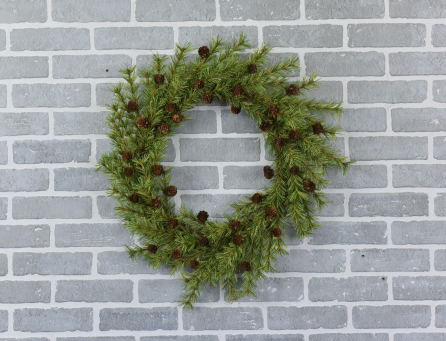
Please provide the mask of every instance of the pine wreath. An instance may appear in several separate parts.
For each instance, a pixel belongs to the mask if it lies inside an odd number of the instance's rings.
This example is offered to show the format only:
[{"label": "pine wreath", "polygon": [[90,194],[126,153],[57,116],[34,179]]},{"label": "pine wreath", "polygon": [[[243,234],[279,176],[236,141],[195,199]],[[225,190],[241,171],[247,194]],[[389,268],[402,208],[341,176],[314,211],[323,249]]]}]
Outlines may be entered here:
[{"label": "pine wreath", "polygon": [[[163,264],[171,267],[172,273],[180,273],[184,282],[185,292],[182,305],[191,309],[204,285],[221,283],[230,302],[246,295],[255,295],[256,281],[265,277],[265,273],[274,271],[275,255],[286,253],[282,230],[291,222],[295,227],[299,237],[306,236],[319,226],[313,213],[327,203],[321,189],[329,183],[324,177],[326,168],[335,165],[345,173],[350,162],[336,153],[328,143],[330,139],[335,140],[340,128],[325,124],[322,114],[341,115],[341,103],[318,101],[301,97],[305,92],[319,86],[315,74],[289,85],[286,81],[287,74],[299,69],[297,56],[269,65],[267,56],[271,49],[265,43],[243,60],[238,54],[249,47],[244,33],[231,44],[226,42],[219,36],[208,46],[201,47],[195,60],[187,63],[188,54],[193,51],[190,42],[184,46],[177,45],[169,64],[165,55],[155,54],[151,66],[146,70],[136,70],[135,66],[121,71],[125,80],[114,87],[114,100],[108,107],[110,111],[107,121],[111,131],[107,134],[112,141],[112,152],[103,155],[97,168],[108,174],[111,187],[108,194],[118,199],[116,214],[123,218],[125,227],[139,238],[138,245],[126,246],[131,258],[144,257],[150,266],[157,268]],[[205,210],[195,213],[184,206],[176,210],[172,199],[177,193],[177,188],[171,185],[171,168],[161,166],[169,136],[173,136],[180,122],[191,119],[184,114],[201,100],[206,104],[217,98],[230,103],[232,112],[236,114],[243,108],[259,126],[271,151],[275,156],[275,162],[264,169],[265,177],[271,181],[271,186],[230,206],[235,210],[222,222],[213,221]]]}]

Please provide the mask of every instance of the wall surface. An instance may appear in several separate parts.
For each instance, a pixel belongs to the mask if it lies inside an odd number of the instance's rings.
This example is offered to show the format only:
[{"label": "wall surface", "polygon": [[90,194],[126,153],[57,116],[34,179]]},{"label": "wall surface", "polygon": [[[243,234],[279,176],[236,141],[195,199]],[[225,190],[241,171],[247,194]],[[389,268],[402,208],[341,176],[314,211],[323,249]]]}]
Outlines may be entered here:
[{"label": "wall surface", "polygon": [[[446,87],[446,0],[37,0],[0,0],[0,340],[94,341],[99,340],[130,341],[178,340],[183,341],[286,341],[446,341]],[[133,240],[113,214],[114,202],[105,196],[107,178],[94,170],[98,159],[109,147],[104,120],[107,115],[105,104],[111,102],[110,85],[120,80],[119,69],[134,64],[144,68],[154,52],[172,54],[174,43],[191,41],[196,48],[209,44],[211,35],[234,36],[245,31],[254,49],[265,41],[273,47],[273,61],[298,53],[302,69],[290,81],[316,70],[322,78],[323,88],[309,95],[324,100],[343,100],[345,111],[340,123],[346,130],[336,147],[357,162],[345,177],[330,171],[331,186],[325,190],[332,203],[319,213],[322,226],[312,237],[299,242],[288,230],[289,255],[278,260],[276,273],[258,287],[258,297],[228,306],[220,289],[209,289],[193,313],[181,310],[175,302],[181,297],[181,282],[169,276],[165,269],[154,271],[143,263],[131,263],[123,248]],[[195,210],[205,209],[214,217],[221,216],[231,202],[268,184],[262,175],[262,167],[271,163],[260,132],[245,114],[232,115],[227,107],[199,105],[188,113],[195,120],[187,122],[168,147],[166,164],[175,166],[173,183],[180,189],[177,204],[183,202]]]}]

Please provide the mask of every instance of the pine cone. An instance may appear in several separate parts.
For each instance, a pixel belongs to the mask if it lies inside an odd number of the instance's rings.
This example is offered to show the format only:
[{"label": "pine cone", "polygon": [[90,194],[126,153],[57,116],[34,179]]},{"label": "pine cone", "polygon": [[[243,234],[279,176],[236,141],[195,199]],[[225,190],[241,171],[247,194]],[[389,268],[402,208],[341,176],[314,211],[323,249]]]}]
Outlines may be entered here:
[{"label": "pine cone", "polygon": [[210,52],[209,48],[207,46],[203,46],[199,48],[198,51],[199,54],[202,59],[207,58],[209,56]]},{"label": "pine cone", "polygon": [[235,85],[233,88],[233,96],[237,98],[243,95],[243,89],[241,85]]},{"label": "pine cone", "polygon": [[281,229],[278,227],[274,227],[271,231],[272,235],[275,237],[280,237],[282,233]]},{"label": "pine cone", "polygon": [[244,237],[240,234],[238,234],[233,237],[233,243],[236,245],[241,245],[244,241]]},{"label": "pine cone", "polygon": [[127,111],[130,112],[136,112],[138,110],[138,106],[139,106],[137,101],[132,100],[128,102],[127,107]]},{"label": "pine cone", "polygon": [[296,166],[294,166],[290,168],[290,173],[293,175],[298,175],[299,173],[299,168]]},{"label": "pine cone", "polygon": [[260,129],[264,132],[269,132],[271,130],[272,126],[269,122],[265,121],[263,121],[260,126]]},{"label": "pine cone", "polygon": [[122,154],[122,158],[123,160],[128,162],[131,161],[133,156],[131,152],[129,151],[124,151]]},{"label": "pine cone", "polygon": [[162,204],[161,200],[157,198],[153,199],[151,201],[151,206],[155,209],[159,208]]},{"label": "pine cone", "polygon": [[157,85],[163,84],[165,80],[164,75],[160,74],[156,74],[154,77],[154,80]]},{"label": "pine cone", "polygon": [[270,104],[268,107],[268,112],[270,116],[274,118],[278,116],[279,112],[279,108],[274,104]]},{"label": "pine cone", "polygon": [[213,100],[213,96],[212,92],[207,92],[203,93],[203,94],[201,98],[201,100],[204,104],[209,105]]},{"label": "pine cone", "polygon": [[317,135],[318,135],[323,132],[323,127],[321,123],[320,122],[316,122],[312,125],[313,133]]},{"label": "pine cone", "polygon": [[250,271],[252,270],[250,262],[246,261],[242,261],[244,262],[241,262],[240,266],[243,271]]},{"label": "pine cone", "polygon": [[167,112],[172,113],[174,112],[176,108],[176,104],[172,102],[171,102],[167,104],[166,103],[165,109]]},{"label": "pine cone", "polygon": [[200,79],[197,79],[196,81],[195,79],[194,88],[198,90],[203,88],[204,86],[204,81]]},{"label": "pine cone", "polygon": [[182,253],[181,249],[178,248],[173,251],[172,255],[171,255],[174,260],[178,260],[182,258]]},{"label": "pine cone", "polygon": [[176,195],[177,193],[177,188],[174,186],[168,186],[166,189],[166,195],[170,197],[172,197]]},{"label": "pine cone", "polygon": [[237,107],[233,105],[231,107],[231,112],[234,114],[239,114],[241,110],[241,107]]},{"label": "pine cone", "polygon": [[289,137],[291,141],[296,141],[300,139],[301,138],[301,134],[300,131],[296,130],[292,130],[291,132],[290,130]]},{"label": "pine cone", "polygon": [[133,203],[137,203],[139,200],[139,195],[136,193],[132,193],[134,194],[130,195],[129,200]]},{"label": "pine cone", "polygon": [[274,142],[274,144],[277,148],[281,148],[285,145],[286,141],[283,137],[277,137]]},{"label": "pine cone", "polygon": [[203,236],[198,242],[198,244],[202,247],[210,246],[209,245],[209,241],[207,237]]},{"label": "pine cone", "polygon": [[294,95],[298,94],[299,90],[299,86],[298,88],[295,84],[290,84],[286,90],[287,95]]},{"label": "pine cone", "polygon": [[249,74],[253,74],[257,72],[257,68],[255,64],[250,64],[247,69]]},{"label": "pine cone", "polygon": [[164,123],[162,123],[158,128],[158,129],[162,134],[166,134],[168,133],[170,128],[168,124]]},{"label": "pine cone", "polygon": [[157,246],[153,244],[149,244],[147,247],[147,251],[152,254],[155,254],[157,252],[158,248]]},{"label": "pine cone", "polygon": [[200,223],[205,223],[207,220],[209,216],[209,214],[205,211],[201,211],[197,214],[197,218]]},{"label": "pine cone", "polygon": [[163,166],[159,165],[154,165],[152,169],[153,174],[158,176],[163,174],[164,171]]},{"label": "pine cone", "polygon": [[263,195],[260,193],[255,193],[252,197],[252,202],[255,204],[260,204],[263,200]]},{"label": "pine cone", "polygon": [[182,122],[182,115],[181,115],[177,113],[176,113],[172,115],[172,119],[174,123],[178,124]]},{"label": "pine cone", "polygon": [[133,168],[131,167],[126,167],[124,170],[124,175],[128,177],[131,177],[133,174]]},{"label": "pine cone", "polygon": [[275,218],[277,214],[277,210],[272,206],[269,206],[266,210],[265,212],[268,218],[271,219]]},{"label": "pine cone", "polygon": [[138,117],[137,121],[137,125],[139,128],[143,128],[147,129],[149,127],[149,123],[148,119],[144,116],[143,117],[142,115]]},{"label": "pine cone", "polygon": [[310,180],[304,180],[303,183],[304,190],[308,193],[310,193],[314,192],[316,188],[316,184],[314,183]]},{"label": "pine cone", "polygon": [[241,226],[241,222],[238,220],[235,220],[231,221],[231,228],[236,231],[240,230]]},{"label": "pine cone", "polygon": [[274,176],[274,170],[269,166],[265,166],[263,169],[264,173],[264,177],[267,179],[272,179]]},{"label": "pine cone", "polygon": [[175,218],[169,218],[167,222],[167,224],[170,229],[174,229],[178,224],[178,220]]},{"label": "pine cone", "polygon": [[189,266],[194,270],[196,270],[199,266],[199,262],[195,259],[191,259],[189,263]]}]

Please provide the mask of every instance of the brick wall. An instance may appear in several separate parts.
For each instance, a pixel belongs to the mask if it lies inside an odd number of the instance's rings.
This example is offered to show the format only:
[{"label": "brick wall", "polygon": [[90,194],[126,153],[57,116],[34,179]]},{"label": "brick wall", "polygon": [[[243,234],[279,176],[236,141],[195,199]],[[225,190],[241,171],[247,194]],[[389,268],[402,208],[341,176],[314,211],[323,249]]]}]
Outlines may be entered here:
[{"label": "brick wall", "polygon": [[[446,2],[442,0],[74,0],[0,0],[0,340],[55,341],[209,341],[446,341],[446,174]],[[195,47],[208,44],[210,36],[219,34],[229,39],[244,31],[254,48],[267,41],[274,49],[270,60],[279,60],[297,52],[303,69],[295,78],[318,71],[324,87],[309,96],[327,100],[343,100],[345,111],[340,123],[346,130],[334,147],[357,161],[345,178],[334,170],[327,172],[332,184],[325,190],[332,203],[319,213],[322,226],[312,237],[298,242],[291,228],[286,232],[290,255],[279,259],[276,272],[257,287],[258,299],[246,298],[228,307],[219,288],[209,287],[204,292],[194,312],[183,311],[175,302],[181,297],[181,282],[169,276],[168,269],[153,270],[141,262],[130,262],[123,246],[132,242],[132,238],[113,215],[114,202],[105,196],[106,177],[93,171],[100,156],[110,148],[104,121],[107,114],[104,104],[111,102],[110,85],[120,80],[118,69],[130,65],[147,66],[153,51],[171,55],[174,43],[191,41]],[[176,201],[220,218],[230,203],[269,184],[262,176],[262,166],[272,163],[260,133],[245,113],[236,116],[216,101],[209,106],[198,106],[188,114],[193,118],[172,139],[166,154],[166,165],[174,165],[173,182],[180,189]]]}]

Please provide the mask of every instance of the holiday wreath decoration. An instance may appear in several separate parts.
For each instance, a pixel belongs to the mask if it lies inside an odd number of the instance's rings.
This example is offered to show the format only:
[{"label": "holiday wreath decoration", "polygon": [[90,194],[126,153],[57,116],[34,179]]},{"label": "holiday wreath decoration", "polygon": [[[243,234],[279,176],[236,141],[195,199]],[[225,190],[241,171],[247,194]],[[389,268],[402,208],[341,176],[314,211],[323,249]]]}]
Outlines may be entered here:
[{"label": "holiday wreath decoration", "polygon": [[[226,292],[227,299],[231,302],[245,295],[255,295],[256,280],[266,278],[265,273],[274,271],[275,255],[286,253],[282,230],[291,223],[295,226],[298,237],[303,237],[319,226],[314,213],[327,203],[321,189],[329,183],[324,177],[327,167],[336,166],[345,173],[350,162],[331,147],[330,140],[335,140],[341,128],[328,125],[323,119],[323,114],[341,114],[341,103],[317,101],[303,97],[304,93],[319,86],[315,73],[291,84],[286,83],[286,74],[299,69],[297,56],[269,65],[267,55],[271,50],[266,43],[243,59],[239,53],[250,47],[244,33],[230,45],[219,36],[208,46],[199,47],[196,59],[188,62],[188,55],[192,50],[190,42],[183,47],[177,44],[170,63],[166,63],[168,56],[156,54],[148,70],[136,70],[135,66],[122,70],[124,81],[114,87],[114,101],[108,108],[111,112],[107,119],[110,130],[108,135],[112,143],[112,152],[103,155],[97,168],[108,174],[111,185],[108,194],[117,199],[116,214],[123,218],[125,227],[140,239],[137,245],[126,246],[131,258],[144,257],[151,266],[157,268],[163,264],[170,267],[172,274],[181,273],[185,289],[182,305],[191,309],[204,285],[220,283]],[[161,165],[169,137],[175,134],[175,128],[188,119],[186,111],[194,107],[201,100],[206,106],[215,99],[230,102],[232,114],[239,114],[242,108],[258,124],[275,159],[271,166],[264,166],[264,177],[271,180],[270,187],[231,205],[233,212],[225,216],[225,221],[212,221],[204,210],[195,213],[184,206],[176,210],[172,199],[177,193],[177,188],[171,184],[171,168]]]}]

